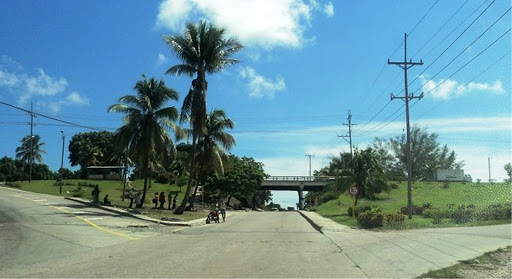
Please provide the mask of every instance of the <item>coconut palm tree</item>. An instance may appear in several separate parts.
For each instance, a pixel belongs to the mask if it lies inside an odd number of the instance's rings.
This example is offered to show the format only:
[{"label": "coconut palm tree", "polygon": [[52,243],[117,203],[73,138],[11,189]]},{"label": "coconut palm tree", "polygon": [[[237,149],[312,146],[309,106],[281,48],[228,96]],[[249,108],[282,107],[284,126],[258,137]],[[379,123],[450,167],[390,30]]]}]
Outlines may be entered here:
[{"label": "coconut palm tree", "polygon": [[43,160],[42,154],[48,153],[41,147],[46,144],[43,142],[39,142],[41,138],[38,134],[33,136],[26,136],[22,138],[21,142],[21,146],[16,148],[16,159],[20,160],[25,163],[30,163],[31,159],[32,159],[42,164]]},{"label": "coconut palm tree", "polygon": [[[197,157],[198,169],[197,176],[201,176],[203,173],[216,175],[220,174],[224,174],[225,164],[228,161],[228,157],[225,152],[228,151],[235,145],[235,140],[232,135],[228,134],[224,129],[232,129],[234,125],[233,121],[226,117],[225,112],[219,109],[213,109],[208,115],[206,121],[206,133],[202,139],[197,144],[198,152]],[[198,180],[196,178],[196,185]],[[196,194],[194,190],[194,196]]]},{"label": "coconut palm tree", "polygon": [[21,146],[16,148],[16,153],[15,157],[21,161],[22,161],[22,170],[23,172],[26,164],[30,164],[30,169],[29,182],[31,182],[32,176],[32,164],[34,160],[42,164],[43,159],[42,157],[42,153],[46,154],[46,151],[42,149],[42,146],[46,144],[43,142],[39,142],[41,139],[39,135],[35,135],[31,136],[30,135],[22,138],[21,142]]},{"label": "coconut palm tree", "polygon": [[172,130],[178,141],[183,135],[180,129],[175,123],[178,118],[178,111],[174,106],[167,107],[166,103],[171,100],[178,101],[178,94],[175,90],[168,88],[162,80],[157,81],[153,78],[148,80],[143,74],[143,79],[137,82],[134,88],[136,95],[127,95],[120,98],[118,104],[111,105],[108,109],[109,112],[120,112],[125,114],[124,119],[124,125],[119,128],[116,133],[117,144],[127,148],[129,157],[133,158],[142,167],[144,180],[144,186],[142,202],[144,202],[148,186],[148,182],[153,166],[158,164],[158,161],[163,159],[170,155],[175,146],[170,138],[168,130]]},{"label": "coconut palm tree", "polygon": [[239,62],[237,59],[232,58],[232,55],[241,50],[242,46],[240,42],[234,38],[224,39],[225,30],[209,23],[208,27],[205,21],[201,21],[196,25],[192,23],[187,24],[186,28],[182,35],[170,36],[164,36],[164,39],[171,49],[183,63],[170,68],[165,72],[168,74],[180,75],[185,74],[191,77],[196,76],[192,81],[190,89],[188,93],[184,99],[181,111],[180,120],[189,122],[192,129],[192,157],[190,167],[190,173],[188,185],[184,198],[180,206],[176,209],[175,213],[182,214],[187,201],[193,184],[193,180],[195,176],[195,160],[197,152],[196,146],[197,142],[203,138],[206,133],[206,123],[207,115],[206,96],[207,88],[206,73],[210,74],[222,71],[224,69]]}]

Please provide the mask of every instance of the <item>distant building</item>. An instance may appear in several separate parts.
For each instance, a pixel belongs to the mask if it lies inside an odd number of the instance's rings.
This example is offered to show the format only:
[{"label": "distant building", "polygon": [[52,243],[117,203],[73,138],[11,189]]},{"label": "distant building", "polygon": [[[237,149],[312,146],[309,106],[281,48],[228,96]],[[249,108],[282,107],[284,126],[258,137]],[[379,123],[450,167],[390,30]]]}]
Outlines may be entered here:
[{"label": "distant building", "polygon": [[124,168],[124,166],[90,166],[92,167],[87,167],[87,179],[94,180],[121,180],[123,176],[122,176]]}]

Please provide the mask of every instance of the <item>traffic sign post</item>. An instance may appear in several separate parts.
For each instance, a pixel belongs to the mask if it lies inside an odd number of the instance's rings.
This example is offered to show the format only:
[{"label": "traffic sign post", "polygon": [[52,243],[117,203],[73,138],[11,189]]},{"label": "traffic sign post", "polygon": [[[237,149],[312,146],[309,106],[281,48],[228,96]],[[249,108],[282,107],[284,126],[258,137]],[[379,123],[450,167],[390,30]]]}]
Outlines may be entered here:
[{"label": "traffic sign post", "polygon": [[353,203],[352,206],[352,214],[353,218],[355,218],[355,214],[356,204],[355,205],[356,198],[359,192],[359,188],[356,186],[352,186],[349,188],[349,192],[352,198]]}]

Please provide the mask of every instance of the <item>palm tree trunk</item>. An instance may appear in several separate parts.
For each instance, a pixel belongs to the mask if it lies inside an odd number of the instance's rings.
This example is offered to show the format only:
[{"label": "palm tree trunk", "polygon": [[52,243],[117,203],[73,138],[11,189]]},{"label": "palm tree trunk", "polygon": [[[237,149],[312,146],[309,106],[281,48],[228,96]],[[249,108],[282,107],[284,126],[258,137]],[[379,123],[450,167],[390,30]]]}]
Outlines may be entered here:
[{"label": "palm tree trunk", "polygon": [[185,194],[182,201],[180,205],[174,212],[174,214],[183,214],[187,202],[190,195],[191,189],[194,183],[195,171],[196,148],[196,137],[194,134],[193,138],[192,149],[192,156],[191,160],[189,177],[187,189],[186,188]]}]

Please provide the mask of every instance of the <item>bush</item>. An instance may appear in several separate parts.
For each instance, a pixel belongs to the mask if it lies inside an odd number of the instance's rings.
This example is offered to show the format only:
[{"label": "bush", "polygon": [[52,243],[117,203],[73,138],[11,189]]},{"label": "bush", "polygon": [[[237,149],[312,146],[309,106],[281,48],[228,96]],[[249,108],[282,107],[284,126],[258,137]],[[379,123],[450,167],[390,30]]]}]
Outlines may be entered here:
[{"label": "bush", "polygon": [[444,181],[442,188],[446,189],[450,188],[450,183],[446,181],[445,183]]},{"label": "bush", "polygon": [[[428,203],[420,207],[413,205],[412,210],[412,214],[415,215],[423,215],[424,210],[430,208],[431,205]],[[400,213],[405,214],[403,215],[408,215],[408,207],[402,207],[400,211]]]},{"label": "bush", "polygon": [[167,172],[163,172],[159,174],[158,175],[155,180],[158,183],[164,184],[168,184],[170,182],[170,178]]},{"label": "bush", "polygon": [[405,215],[401,213],[398,213],[394,214],[385,214],[384,217],[384,222],[387,224],[391,225],[395,225],[402,224],[403,223],[405,219]]},{"label": "bush", "polygon": [[469,222],[473,218],[474,212],[472,209],[466,208],[466,206],[464,205],[460,205],[456,210],[452,210],[449,214],[449,218],[451,218],[454,223],[460,224]]},{"label": "bush", "polygon": [[340,194],[338,193],[329,191],[329,192],[324,193],[319,197],[319,201],[320,203],[324,203],[331,200],[336,200],[338,199]]},{"label": "bush", "polygon": [[[356,207],[355,214],[356,218],[360,213],[367,211],[370,211],[371,209],[371,207],[369,206],[366,206],[362,207]],[[352,213],[352,207],[349,207],[347,211],[347,212],[349,216],[353,216]]]},{"label": "bush", "polygon": [[81,185],[78,185],[75,189],[71,191],[71,195],[74,197],[83,197],[84,193],[84,190],[83,190]]},{"label": "bush", "polygon": [[488,208],[482,210],[477,214],[476,218],[479,220],[491,220],[510,219],[511,217],[511,205],[509,204],[504,205],[498,204],[493,204],[488,206]]},{"label": "bush", "polygon": [[391,183],[390,185],[391,189],[398,189],[399,188],[398,184],[394,183]]},{"label": "bush", "polygon": [[432,218],[434,224],[441,224],[442,222],[442,220],[445,216],[443,212],[440,209],[436,208],[427,208],[429,209],[425,209],[423,213],[423,217],[428,218]]},{"label": "bush", "polygon": [[21,185],[19,183],[13,182],[6,182],[6,185],[10,187],[17,188],[21,188]]},{"label": "bush", "polygon": [[365,211],[366,212],[362,212],[358,215],[357,219],[361,227],[365,229],[371,229],[383,226],[384,214],[383,214],[379,212]]}]

